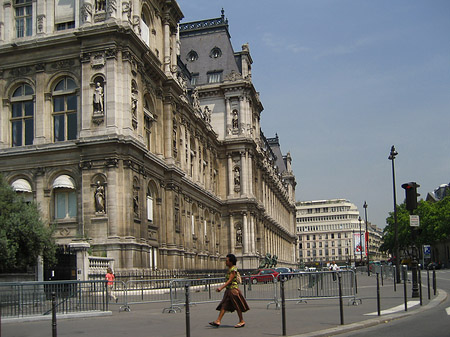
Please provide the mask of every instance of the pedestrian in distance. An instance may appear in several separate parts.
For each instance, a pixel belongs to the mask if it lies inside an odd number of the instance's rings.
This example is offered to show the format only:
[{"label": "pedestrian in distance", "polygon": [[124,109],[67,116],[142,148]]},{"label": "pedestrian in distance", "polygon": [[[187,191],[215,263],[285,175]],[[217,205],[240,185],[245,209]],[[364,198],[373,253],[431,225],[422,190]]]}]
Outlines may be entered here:
[{"label": "pedestrian in distance", "polygon": [[208,323],[215,327],[219,327],[225,312],[237,312],[239,319],[239,323],[234,326],[236,328],[241,328],[245,326],[245,322],[242,314],[250,309],[242,293],[238,287],[240,276],[236,264],[237,260],[236,256],[232,254],[228,254],[226,257],[226,265],[228,268],[226,275],[226,282],[215,290],[219,292],[226,288],[223,298],[219,305],[217,306],[216,310],[220,311],[218,318],[214,321]]},{"label": "pedestrian in distance", "polygon": [[108,266],[107,271],[105,278],[107,281],[107,288],[108,294],[110,299],[114,300],[116,304],[118,302],[118,298],[113,294],[113,288],[115,277],[113,273],[111,267],[110,269]]},{"label": "pedestrian in distance", "polygon": [[329,267],[329,270],[332,271],[333,271],[332,277],[334,282],[335,280],[336,282],[336,274],[335,272],[340,270],[340,269],[336,263],[334,262],[336,261],[332,261],[332,262]]}]

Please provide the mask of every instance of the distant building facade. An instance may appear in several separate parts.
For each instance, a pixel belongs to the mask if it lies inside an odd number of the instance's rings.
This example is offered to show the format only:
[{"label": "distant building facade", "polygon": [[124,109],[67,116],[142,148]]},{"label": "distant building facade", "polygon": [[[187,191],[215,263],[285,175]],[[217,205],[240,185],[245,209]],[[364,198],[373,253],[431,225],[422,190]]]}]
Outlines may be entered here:
[{"label": "distant building facade", "polygon": [[[6,1],[0,12],[0,60],[0,171],[15,190],[38,203],[44,220],[56,228],[55,237],[63,252],[89,247],[93,255],[114,259],[116,270],[222,268],[225,255],[234,251],[247,268],[255,268],[265,253],[277,254],[281,264],[292,265],[295,261],[295,181],[289,156],[275,156],[279,142],[266,139],[260,130],[259,121],[262,105],[250,77],[251,58],[248,47],[235,54],[228,37],[210,45],[210,60],[227,60],[226,66],[209,68],[206,74],[197,70],[188,56],[191,49],[203,58],[202,49],[208,45],[184,38],[191,30],[186,28],[179,38],[178,25],[183,15],[176,1],[163,0],[102,2],[98,1]],[[224,16],[215,20],[222,34],[229,34]],[[199,72],[197,84],[192,73]]]},{"label": "distant building facade", "polygon": [[[307,265],[324,265],[333,260],[341,264],[354,262],[359,263],[366,260],[365,239],[365,222],[360,218],[358,208],[352,203],[344,199],[330,199],[332,200],[302,201],[296,203],[297,211],[296,224],[297,222],[297,234],[299,238],[298,255],[299,263]],[[374,225],[368,223],[369,239],[369,249],[370,259],[380,256],[379,249],[381,242],[381,231]]]}]

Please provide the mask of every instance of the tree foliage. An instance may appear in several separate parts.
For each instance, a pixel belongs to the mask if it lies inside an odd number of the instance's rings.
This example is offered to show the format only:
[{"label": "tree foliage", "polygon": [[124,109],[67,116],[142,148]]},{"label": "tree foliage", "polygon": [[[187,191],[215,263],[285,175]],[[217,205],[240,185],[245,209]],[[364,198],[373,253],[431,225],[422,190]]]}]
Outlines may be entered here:
[{"label": "tree foliage", "polygon": [[[418,207],[413,213],[420,216],[420,227],[412,230],[409,224],[409,217],[410,213],[406,210],[405,203],[397,207],[398,241],[400,250],[405,249],[411,246],[414,240],[416,246],[427,244],[433,245],[437,242],[447,239],[450,235],[450,195],[437,202],[428,202],[423,200],[418,203]],[[384,238],[381,250],[393,253],[394,247],[394,213],[390,212],[387,220],[387,225],[384,230]]]},{"label": "tree foliage", "polygon": [[56,245],[52,236],[53,229],[43,223],[36,203],[28,203],[8,185],[0,174],[0,272],[25,270],[25,268],[36,264],[38,255],[42,255],[49,264],[55,262]]}]

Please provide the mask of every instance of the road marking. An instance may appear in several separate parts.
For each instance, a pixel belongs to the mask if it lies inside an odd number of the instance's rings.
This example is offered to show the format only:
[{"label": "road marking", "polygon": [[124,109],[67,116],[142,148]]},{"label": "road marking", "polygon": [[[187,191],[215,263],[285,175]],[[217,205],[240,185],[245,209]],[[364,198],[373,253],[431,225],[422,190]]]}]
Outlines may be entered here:
[{"label": "road marking", "polygon": [[[391,314],[397,312],[404,311],[404,304],[385,310],[382,310],[380,314],[383,315]],[[419,301],[408,301],[407,303],[407,307],[410,308],[419,304],[421,302]],[[378,312],[374,312],[372,313],[368,313],[363,315],[378,315]],[[449,306],[449,311],[446,312],[448,312],[450,311],[450,307]]]},{"label": "road marking", "polygon": [[449,307],[447,308],[446,309],[447,315],[450,315],[450,307]]}]

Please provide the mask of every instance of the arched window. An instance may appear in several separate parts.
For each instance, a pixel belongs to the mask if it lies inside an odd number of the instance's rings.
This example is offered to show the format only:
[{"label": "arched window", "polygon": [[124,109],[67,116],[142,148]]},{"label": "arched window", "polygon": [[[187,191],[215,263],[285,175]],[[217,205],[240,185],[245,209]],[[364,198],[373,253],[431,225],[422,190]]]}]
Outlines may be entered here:
[{"label": "arched window", "polygon": [[30,183],[25,179],[19,178],[21,179],[16,179],[11,185],[11,186],[15,192],[21,194],[26,202],[28,203],[33,201],[32,189]]},{"label": "arched window", "polygon": [[15,23],[16,37],[19,38],[32,35],[32,27],[33,23],[32,16],[32,0],[15,0],[14,4],[15,16]]},{"label": "arched window", "polygon": [[77,87],[73,79],[69,77],[65,77],[56,84],[52,93],[53,99],[53,116],[54,138],[54,142],[76,139],[77,135],[77,97],[76,93]]},{"label": "arched window", "polygon": [[33,98],[34,90],[27,84],[21,84],[14,92],[11,98],[11,116],[12,146],[20,146],[33,144],[34,132],[34,105]]},{"label": "arched window", "polygon": [[75,218],[77,215],[77,202],[76,189],[74,179],[67,175],[59,175],[54,181],[52,186],[54,193],[55,209],[54,215],[55,219],[66,219]]}]

